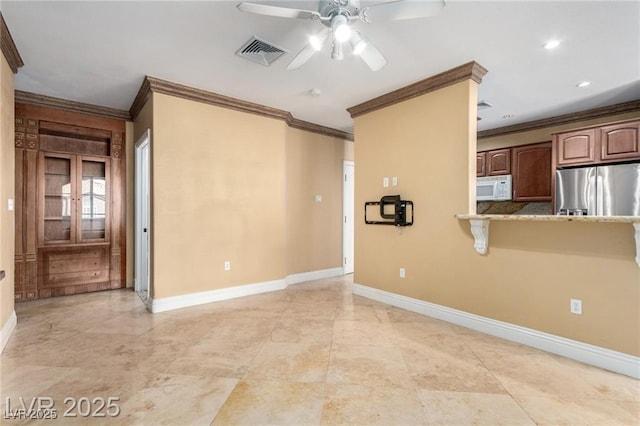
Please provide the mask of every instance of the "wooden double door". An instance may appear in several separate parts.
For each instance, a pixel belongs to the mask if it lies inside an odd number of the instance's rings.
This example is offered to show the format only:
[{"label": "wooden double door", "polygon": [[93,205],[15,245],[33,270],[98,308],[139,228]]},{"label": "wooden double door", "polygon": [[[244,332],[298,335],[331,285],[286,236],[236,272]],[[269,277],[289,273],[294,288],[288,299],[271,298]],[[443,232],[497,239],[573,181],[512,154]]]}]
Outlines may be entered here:
[{"label": "wooden double door", "polygon": [[124,122],[31,105],[16,104],[16,261],[15,300],[26,300],[124,287],[125,267],[125,196],[125,168],[123,152]]}]

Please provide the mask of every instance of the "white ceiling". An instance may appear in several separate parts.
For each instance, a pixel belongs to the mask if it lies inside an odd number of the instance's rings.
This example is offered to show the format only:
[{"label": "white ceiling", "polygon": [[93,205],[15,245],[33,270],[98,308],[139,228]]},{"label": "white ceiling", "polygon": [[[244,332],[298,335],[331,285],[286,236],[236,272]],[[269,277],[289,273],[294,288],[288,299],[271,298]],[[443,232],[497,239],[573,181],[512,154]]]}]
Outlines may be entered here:
[{"label": "white ceiling", "polygon": [[[107,1],[43,2],[2,0],[0,7],[25,65],[16,76],[15,89],[113,108],[129,110],[144,77],[148,75],[292,112],[296,118],[350,132],[353,124],[346,108],[473,60],[490,70],[479,88],[479,99],[488,101],[494,107],[480,111],[479,131],[592,108],[640,99],[640,1],[542,1],[449,1],[438,16],[425,19],[355,25],[374,43],[390,63],[380,71],[374,73],[358,58],[348,54],[343,61],[333,61],[327,48],[298,70],[287,71],[285,67],[305,44],[308,35],[322,28],[322,23],[253,15],[237,11],[235,1]],[[254,34],[290,52],[267,67],[239,58],[233,54]],[[256,2],[316,10],[318,1],[260,1]],[[561,46],[550,52],[542,44],[554,38],[561,41]],[[576,88],[577,83],[586,80],[593,82],[588,88]],[[323,91],[315,98],[307,92],[314,87]]]}]

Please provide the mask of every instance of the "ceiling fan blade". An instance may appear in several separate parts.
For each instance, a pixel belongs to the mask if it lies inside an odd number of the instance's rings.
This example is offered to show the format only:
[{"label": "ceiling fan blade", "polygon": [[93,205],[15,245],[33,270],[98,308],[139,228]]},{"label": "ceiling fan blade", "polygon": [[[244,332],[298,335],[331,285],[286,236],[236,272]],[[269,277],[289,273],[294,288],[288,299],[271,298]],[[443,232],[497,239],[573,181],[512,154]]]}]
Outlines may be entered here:
[{"label": "ceiling fan blade", "polygon": [[267,5],[241,2],[236,6],[240,11],[245,12],[262,15],[286,18],[301,19],[306,19],[308,20],[317,19],[321,18],[320,12],[304,10]]},{"label": "ceiling fan blade", "polygon": [[316,47],[311,42],[306,45],[287,66],[286,70],[292,70],[298,68],[307,62],[314,54],[318,52],[324,43],[330,31],[329,28],[325,28],[314,36],[316,40],[315,41]]},{"label": "ceiling fan blade", "polygon": [[388,62],[378,49],[367,39],[358,32],[357,33],[358,35],[365,44],[361,51],[357,55],[361,57],[366,64],[370,67],[373,72],[378,71],[384,67]]},{"label": "ceiling fan blade", "polygon": [[400,20],[422,18],[430,17],[438,14],[445,4],[444,0],[401,0],[393,2],[377,4],[363,8],[360,13],[360,18],[365,22],[378,22],[394,20]]}]

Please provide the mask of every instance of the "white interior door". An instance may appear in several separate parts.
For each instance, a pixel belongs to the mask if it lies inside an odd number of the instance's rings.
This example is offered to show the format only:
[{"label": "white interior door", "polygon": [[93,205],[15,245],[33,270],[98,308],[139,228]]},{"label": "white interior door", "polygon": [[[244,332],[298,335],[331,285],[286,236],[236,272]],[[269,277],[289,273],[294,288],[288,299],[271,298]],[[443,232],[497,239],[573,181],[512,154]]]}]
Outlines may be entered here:
[{"label": "white interior door", "polygon": [[354,162],[345,161],[343,168],[343,257],[343,266],[345,274],[349,274],[354,272],[354,207],[355,187]]},{"label": "white interior door", "polygon": [[135,215],[135,272],[134,276],[135,290],[145,302],[149,297],[149,269],[150,225],[150,133],[148,129],[136,144],[135,155],[135,183],[136,187],[135,196],[135,202],[136,206]]}]

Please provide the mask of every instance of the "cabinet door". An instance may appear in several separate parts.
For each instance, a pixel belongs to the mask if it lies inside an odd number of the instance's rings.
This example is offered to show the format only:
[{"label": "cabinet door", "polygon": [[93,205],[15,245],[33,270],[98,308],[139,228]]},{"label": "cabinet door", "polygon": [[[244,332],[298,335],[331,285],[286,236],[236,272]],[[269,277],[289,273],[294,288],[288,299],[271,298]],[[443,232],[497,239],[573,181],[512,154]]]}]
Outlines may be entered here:
[{"label": "cabinet door", "polygon": [[74,242],[76,237],[75,220],[75,184],[76,180],[75,171],[75,156],[71,155],[48,153],[40,152],[39,159],[40,176],[39,185],[40,194],[39,201],[40,218],[39,223],[39,240],[41,244],[66,244]]},{"label": "cabinet door", "polygon": [[552,184],[551,157],[552,147],[551,142],[521,146],[512,148],[513,166],[513,197],[514,201],[528,202],[531,201],[550,201],[552,197]]},{"label": "cabinet door", "polygon": [[78,220],[77,227],[78,243],[105,242],[109,240],[109,210],[110,210],[108,181],[110,165],[108,159],[96,157],[83,157],[77,157],[78,177]]},{"label": "cabinet door", "polygon": [[486,152],[487,158],[486,157],[487,170],[486,176],[505,175],[511,173],[511,149],[502,149],[490,151]]},{"label": "cabinet door", "polygon": [[477,177],[482,177],[486,176],[486,152],[479,152],[478,151],[476,161],[477,159],[476,165]]},{"label": "cabinet door", "polygon": [[592,163],[596,161],[596,135],[597,133],[595,129],[588,129],[586,130],[558,134],[556,135],[557,145],[557,165],[561,166],[566,165],[575,165]]},{"label": "cabinet door", "polygon": [[603,161],[612,160],[640,158],[640,121],[632,122],[602,127],[600,136],[601,140],[601,157]]}]

